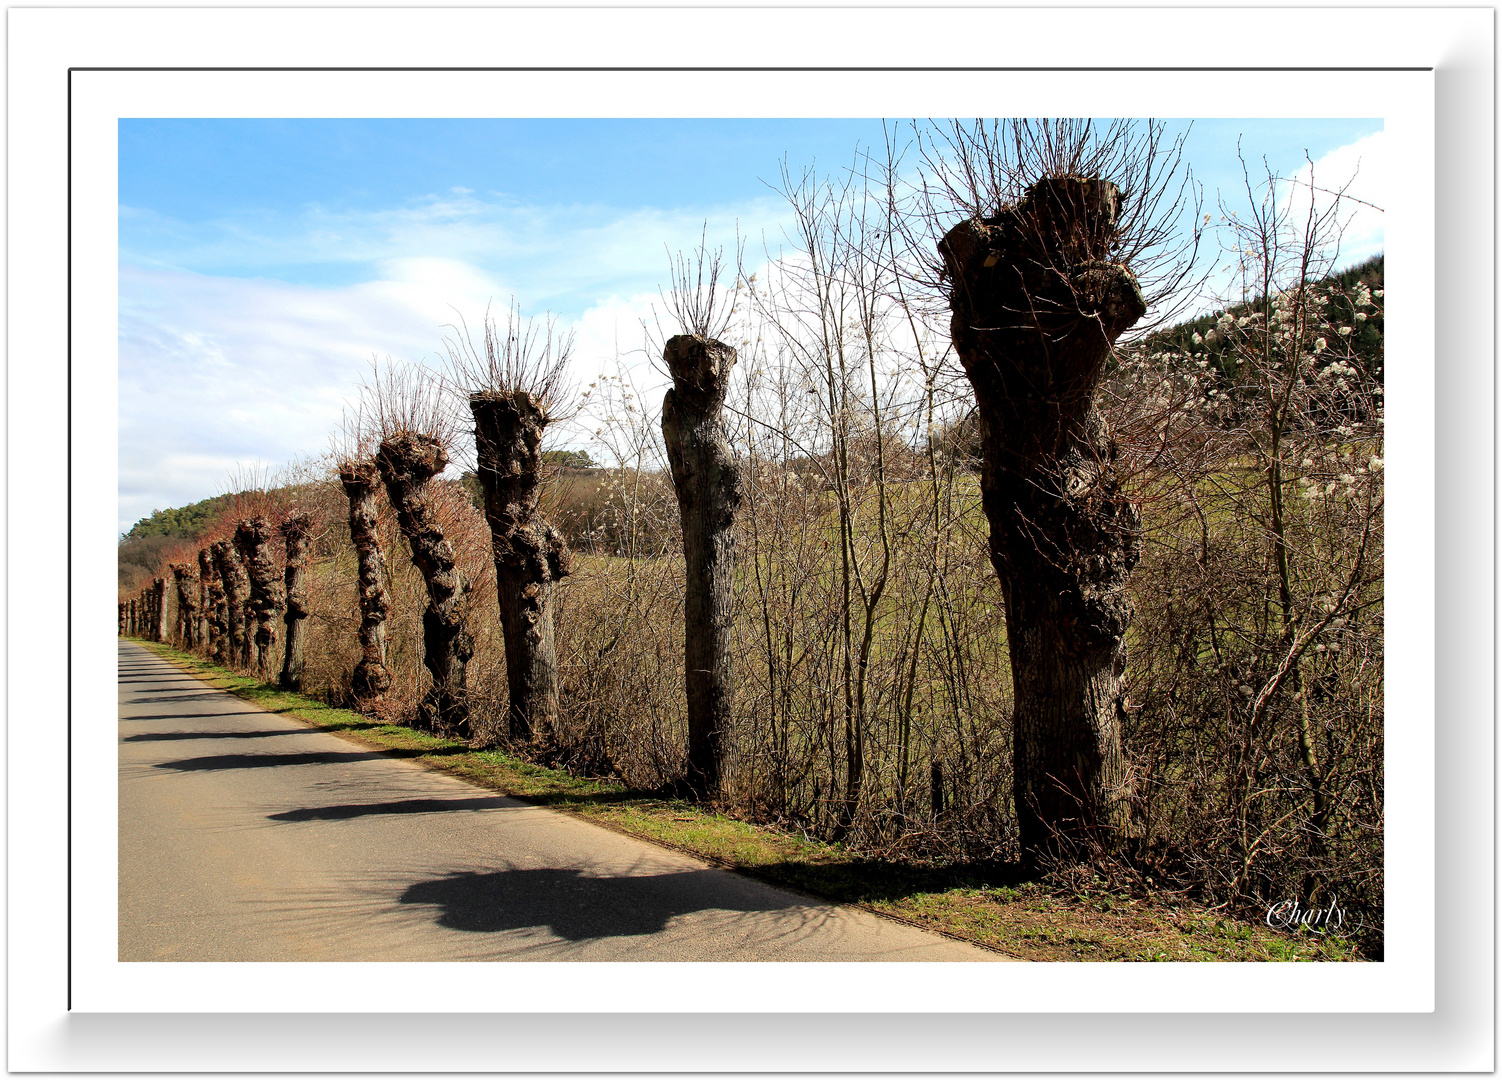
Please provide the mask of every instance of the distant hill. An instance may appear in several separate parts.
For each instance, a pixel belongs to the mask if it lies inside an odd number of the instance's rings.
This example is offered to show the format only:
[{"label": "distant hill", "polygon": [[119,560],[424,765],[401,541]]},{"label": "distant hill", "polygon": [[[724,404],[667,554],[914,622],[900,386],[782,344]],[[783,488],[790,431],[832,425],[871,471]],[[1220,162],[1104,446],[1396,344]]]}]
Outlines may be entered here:
[{"label": "distant hill", "polygon": [[[1382,381],[1385,318],[1379,313],[1363,321],[1355,320],[1352,313],[1332,312],[1333,320],[1353,327],[1353,334],[1349,340],[1356,356],[1368,373],[1374,373],[1378,383]],[[1150,335],[1143,343],[1148,348],[1165,347],[1188,351],[1196,333],[1203,338],[1224,313],[1239,317],[1258,305],[1260,299],[1251,303],[1222,308]],[[1335,285],[1349,291],[1359,282],[1364,282],[1374,292],[1384,289],[1385,271],[1385,255],[1379,255],[1315,283],[1319,287]],[[1224,347],[1207,341],[1193,347],[1214,358],[1224,351]]]},{"label": "distant hill", "polygon": [[121,542],[136,541],[155,536],[193,539],[228,503],[230,496],[220,495],[194,503],[184,507],[153,511],[151,515],[136,522],[128,532],[121,535]]}]

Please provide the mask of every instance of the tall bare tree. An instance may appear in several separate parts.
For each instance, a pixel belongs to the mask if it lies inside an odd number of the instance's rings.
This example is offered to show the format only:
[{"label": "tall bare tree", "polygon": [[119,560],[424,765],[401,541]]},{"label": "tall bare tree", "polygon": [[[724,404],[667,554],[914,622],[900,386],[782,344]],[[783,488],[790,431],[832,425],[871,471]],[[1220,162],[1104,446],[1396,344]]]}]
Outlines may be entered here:
[{"label": "tall bare tree", "polygon": [[178,639],[182,648],[191,649],[199,644],[197,637],[198,619],[198,585],[196,569],[192,564],[182,563],[171,566],[177,598],[178,618]]},{"label": "tall bare tree", "polygon": [[731,730],[735,686],[731,633],[735,557],[734,522],[742,498],[740,470],[729,442],[723,412],[737,350],[718,339],[726,333],[733,308],[720,284],[722,252],[708,252],[701,241],[692,267],[682,254],[671,260],[671,290],[664,298],[680,333],[666,340],[662,356],[674,383],[663,398],[662,430],[681,517],[686,571],[685,604],[685,687],[688,723],[687,783],[696,794],[709,798],[719,793]]},{"label": "tall bare tree", "polygon": [[[1184,278],[1170,238],[1180,212],[1179,144],[1164,145],[1161,126],[1117,122],[1102,130],[1083,120],[955,123],[928,142],[928,221],[963,214],[936,242],[953,343],[975,391],[983,456],[982,501],[990,526],[990,554],[1004,593],[1014,686],[1014,793],[1024,854],[1030,858],[1083,841],[1113,847],[1126,832],[1130,785],[1120,740],[1124,639],[1133,611],[1124,585],[1141,552],[1140,516],[1120,484],[1113,441],[1098,406],[1096,393],[1117,339],[1149,311],[1133,260],[1156,270],[1167,244],[1170,287]],[[1152,292],[1165,296],[1165,281],[1157,274]]]},{"label": "tall bare tree", "polygon": [[503,328],[487,314],[478,347],[462,323],[446,341],[454,383],[466,400],[474,422],[477,474],[482,489],[496,567],[498,602],[506,648],[508,691],[508,731],[514,739],[546,737],[556,725],[559,705],[558,666],[554,630],[554,610],[556,583],[571,572],[572,556],[564,536],[538,511],[541,486],[541,443],[545,429],[555,418],[562,375],[572,347],[572,337],[555,337],[553,320],[524,321],[513,302]]},{"label": "tall bare tree", "polygon": [[277,637],[276,624],[283,602],[283,586],[271,549],[274,527],[266,517],[258,516],[238,523],[235,530],[234,543],[244,565],[249,581],[249,610],[254,620],[255,669],[263,677],[270,677]]},{"label": "tall bare tree", "polygon": [[198,552],[199,573],[204,597],[202,623],[204,627],[202,643],[211,659],[216,663],[225,664],[228,659],[227,629],[223,583],[215,566],[211,547],[205,547]]},{"label": "tall bare tree", "polygon": [[387,616],[390,610],[389,594],[386,589],[384,559],[379,540],[376,498],[380,477],[370,448],[361,442],[357,420],[351,436],[340,449],[337,464],[341,485],[348,501],[348,522],[357,560],[357,584],[359,597],[361,658],[352,674],[351,691],[364,709],[377,709],[391,685],[392,677],[387,660]]},{"label": "tall bare tree", "polygon": [[409,544],[412,560],[425,582],[429,600],[423,616],[424,662],[433,682],[419,706],[419,722],[432,729],[466,737],[472,734],[466,667],[474,652],[474,643],[467,627],[464,597],[468,590],[458,567],[453,545],[444,535],[433,481],[448,467],[454,427],[438,381],[420,367],[398,367],[388,360],[385,366],[374,365],[362,404],[380,441],[375,461],[400,527]]},{"label": "tall bare tree", "polygon": [[231,666],[249,667],[251,642],[246,632],[245,616],[249,594],[248,578],[231,539],[222,539],[210,544],[210,551],[221,582],[225,606],[224,613],[226,624],[227,659]]},{"label": "tall bare tree", "polygon": [[284,661],[279,680],[280,688],[297,692],[302,689],[306,631],[305,622],[309,615],[306,585],[309,551],[313,520],[305,510],[294,509],[285,515],[279,525],[279,531],[285,543],[284,585],[285,597],[284,623],[286,631]]}]

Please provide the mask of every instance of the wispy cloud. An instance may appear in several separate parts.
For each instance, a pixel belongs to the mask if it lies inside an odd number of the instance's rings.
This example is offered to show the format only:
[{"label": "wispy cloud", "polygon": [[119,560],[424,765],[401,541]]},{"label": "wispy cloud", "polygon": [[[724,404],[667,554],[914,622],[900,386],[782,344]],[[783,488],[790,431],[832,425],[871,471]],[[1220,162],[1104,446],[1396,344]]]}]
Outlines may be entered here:
[{"label": "wispy cloud", "polygon": [[[614,216],[601,207],[523,207],[456,192],[399,209],[363,214],[333,214],[310,206],[292,222],[236,220],[194,228],[123,212],[120,281],[120,529],[154,510],[203,498],[219,490],[236,463],[285,461],[325,449],[373,354],[437,363],[446,327],[462,317],[476,331],[488,305],[503,306],[514,295],[528,314],[561,313],[560,330],[578,335],[572,374],[581,385],[621,360],[641,368],[642,322],[650,318],[670,250],[691,249],[708,221],[709,243],[732,247],[736,231],[779,235],[778,207],[770,201],[702,210],[643,210]],[[325,284],[316,269],[341,263],[351,283]],[[312,282],[276,280],[273,271],[301,269]]]}]

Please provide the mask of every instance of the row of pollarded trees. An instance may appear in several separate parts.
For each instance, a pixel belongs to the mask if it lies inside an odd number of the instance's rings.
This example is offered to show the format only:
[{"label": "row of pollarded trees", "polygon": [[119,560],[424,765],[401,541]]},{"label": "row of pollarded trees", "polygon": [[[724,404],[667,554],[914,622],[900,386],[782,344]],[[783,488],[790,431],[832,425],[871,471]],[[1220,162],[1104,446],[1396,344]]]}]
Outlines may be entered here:
[{"label": "row of pollarded trees", "polygon": [[[799,226],[797,253],[756,283],[739,274],[733,334],[713,266],[695,279],[678,263],[671,294],[680,333],[659,345],[672,385],[657,425],[668,478],[639,470],[635,479],[666,494],[646,528],[684,552],[681,565],[663,545],[634,563],[640,501],[612,533],[613,555],[576,561],[540,499],[542,433],[564,411],[555,392],[568,344],[516,317],[452,337],[446,371],[426,382],[389,365],[374,375],[339,466],[358,563],[359,620],[325,607],[316,633],[360,641],[350,691],[369,708],[420,683],[420,722],[477,737],[498,734],[547,743],[564,704],[564,724],[612,724],[657,756],[635,774],[720,796],[826,835],[897,843],[933,822],[964,797],[967,829],[1017,834],[1029,855],[1066,836],[1109,845],[1159,827],[1143,811],[1194,818],[1175,835],[1215,835],[1240,882],[1289,858],[1316,819],[1338,853],[1381,799],[1342,779],[1346,756],[1318,746],[1328,700],[1297,605],[1320,603],[1319,635],[1369,601],[1370,585],[1330,594],[1317,566],[1301,581],[1298,559],[1259,607],[1252,586],[1300,536],[1286,523],[1269,559],[1250,541],[1224,557],[1246,579],[1234,605],[1207,601],[1202,625],[1175,611],[1188,630],[1125,648],[1137,562],[1167,585],[1137,597],[1137,626],[1175,626],[1164,614],[1187,565],[1215,569],[1220,534],[1261,511],[1228,515],[1214,499],[1251,452],[1296,465],[1287,435],[1260,435],[1228,453],[1204,389],[1183,401],[1162,396],[1202,359],[1181,357],[1161,382],[1116,355],[1116,340],[1178,282],[1152,266],[1172,213],[1172,149],[1124,130],[1070,124],[955,127],[921,145],[927,182],[914,188],[865,165],[844,185],[784,178]],[[1247,362],[1226,373],[1226,389],[1249,416],[1266,396],[1247,376],[1269,357],[1328,348],[1312,322],[1291,327],[1270,315],[1238,332]],[[979,443],[982,516],[968,509],[975,482],[945,461],[935,413],[952,372]],[[1140,518],[1179,501],[1203,506],[1203,560],[1171,554]],[[396,518],[423,601],[400,597],[398,626],[379,548],[384,513]],[[469,451],[459,429],[471,429],[484,519],[456,520],[446,466]],[[1158,505],[1139,507],[1144,480],[1177,468],[1191,428],[1215,448]],[[1273,816],[1267,796],[1289,722],[1309,748]],[[474,607],[493,579],[504,648],[503,666]],[[505,666],[504,705],[477,708],[475,686]],[[1172,695],[1142,682],[1143,657],[1175,667]],[[1248,713],[1234,778],[1221,768],[1239,712]],[[1285,592],[1286,628],[1267,633],[1267,598]],[[1186,746],[1184,716],[1192,691],[1201,741]],[[905,404],[893,400],[897,378],[921,383]],[[1325,809],[1300,809],[1305,776]],[[1282,387],[1303,394],[1297,356]],[[1122,736],[1160,724],[1146,748]],[[1281,506],[1283,480],[1269,480],[1269,504]],[[1305,422],[1274,417],[1269,434]]]},{"label": "row of pollarded trees", "polygon": [[312,518],[298,506],[279,507],[267,491],[237,494],[230,520],[230,536],[212,541],[196,551],[196,559],[168,562],[165,576],[156,577],[135,597],[120,602],[120,633],[198,650],[220,663],[249,668],[293,692],[302,688],[308,610],[305,596]]},{"label": "row of pollarded trees", "polygon": [[[832,241],[846,257],[835,274],[820,277],[820,209],[801,216],[815,263],[810,306],[826,327],[852,304],[867,339],[809,340],[829,374],[831,415],[849,410],[850,373],[869,367],[876,406],[877,307],[890,289],[927,287],[951,309],[950,338],[974,389],[983,445],[982,489],[994,564],[1005,596],[1015,695],[1015,800],[1024,852],[1041,852],[1060,836],[1084,830],[1104,838],[1120,835],[1126,785],[1119,730],[1121,652],[1131,609],[1121,596],[1141,539],[1136,511],[1119,489],[1096,393],[1116,339],[1146,312],[1146,303],[1125,256],[1162,241],[1167,227],[1154,202],[1168,189],[1158,136],[1114,127],[1101,139],[1085,124],[952,128],[915,203],[899,209],[893,161],[885,221],[834,207]],[[552,603],[557,582],[571,571],[568,544],[538,511],[541,438],[552,416],[570,343],[521,320],[513,308],[503,327],[486,318],[479,346],[462,330],[449,343],[450,368],[440,384],[377,368],[341,464],[354,542],[361,557],[360,690],[377,700],[384,684],[379,555],[368,538],[369,500],[378,474],[428,592],[421,628],[429,685],[418,720],[436,730],[473,735],[466,682],[473,647],[462,601],[468,589],[436,511],[432,483],[451,462],[455,396],[468,406],[492,549],[509,688],[507,727],[512,738],[526,738],[552,724],[559,703]],[[674,382],[662,409],[662,428],[681,517],[685,560],[685,689],[688,705],[687,786],[702,796],[717,792],[735,686],[728,627],[740,478],[721,414],[737,352],[718,338],[730,315],[716,299],[717,266],[704,279],[702,252],[697,278],[676,267],[673,305],[684,332],[664,343],[663,357]],[[211,598],[205,575],[175,570],[182,640],[246,662],[270,675],[280,612],[286,627],[282,685],[300,686],[298,577],[307,535],[294,514],[279,522],[250,516],[199,558],[217,568],[220,599]],[[863,791],[866,672],[874,645],[875,617],[892,567],[887,527],[879,529],[884,556],[873,573],[853,575],[855,514],[846,497],[849,446],[831,445],[846,591],[858,590],[866,617],[854,626],[847,594],[843,691],[846,791],[840,831],[848,828]],[[270,544],[278,535],[286,542],[285,580],[276,580]],[[1122,186],[1139,187],[1132,210],[1123,203]]]}]

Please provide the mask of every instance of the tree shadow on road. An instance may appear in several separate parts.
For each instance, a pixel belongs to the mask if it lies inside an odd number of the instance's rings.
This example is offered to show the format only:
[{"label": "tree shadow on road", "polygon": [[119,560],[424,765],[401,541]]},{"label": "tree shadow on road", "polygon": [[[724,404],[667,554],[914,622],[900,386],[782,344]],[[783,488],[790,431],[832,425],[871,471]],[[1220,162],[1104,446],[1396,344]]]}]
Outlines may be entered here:
[{"label": "tree shadow on road", "polygon": [[670,918],[712,908],[734,912],[805,911],[810,918],[816,915],[800,898],[755,886],[722,871],[698,870],[644,876],[588,877],[573,869],[525,869],[484,873],[461,872],[411,885],[398,900],[403,904],[439,907],[438,925],[466,932],[489,933],[543,927],[569,941],[663,933]]},{"label": "tree shadow on road", "polygon": [[425,750],[406,750],[396,749],[380,751],[348,752],[328,751],[297,753],[234,754],[214,755],[156,763],[153,768],[181,771],[209,771],[317,764],[340,764],[374,760],[446,756],[468,752],[466,746]]},{"label": "tree shadow on road", "polygon": [[[281,730],[234,731],[225,732],[203,731],[146,733],[126,736],[122,741],[131,743],[169,741],[233,739],[248,739],[318,733],[309,728],[290,728]],[[217,719],[227,716],[245,716],[264,715],[263,711],[251,712],[184,715],[164,715],[129,718],[135,720],[192,720]],[[351,725],[349,730],[377,726],[372,725]]]},{"label": "tree shadow on road", "polygon": [[323,820],[347,820],[365,816],[467,811],[507,807],[514,808],[519,804],[501,795],[454,799],[422,798],[374,803],[363,803],[304,808],[268,815],[269,820],[291,822]]}]

